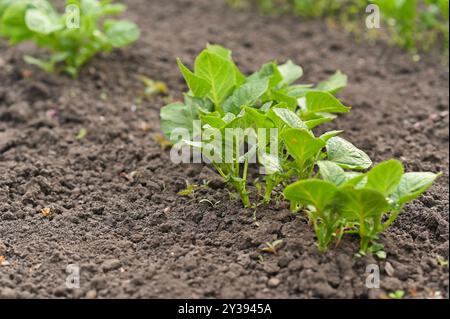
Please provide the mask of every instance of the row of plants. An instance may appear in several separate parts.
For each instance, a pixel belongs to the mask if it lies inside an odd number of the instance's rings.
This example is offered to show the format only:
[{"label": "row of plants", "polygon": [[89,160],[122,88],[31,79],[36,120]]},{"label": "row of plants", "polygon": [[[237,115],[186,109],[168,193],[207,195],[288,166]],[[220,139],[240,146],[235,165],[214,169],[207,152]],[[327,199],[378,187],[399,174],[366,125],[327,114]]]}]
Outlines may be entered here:
[{"label": "row of plants", "polygon": [[236,8],[245,8],[254,3],[266,13],[292,13],[304,18],[330,18],[341,23],[349,31],[360,34],[365,33],[365,20],[368,14],[365,10],[369,4],[376,4],[380,10],[380,17],[384,28],[368,30],[367,34],[371,37],[385,35],[387,29],[393,42],[413,52],[417,52],[421,50],[428,50],[437,42],[441,43],[444,50],[448,55],[449,43],[449,0],[227,0],[230,5]]},{"label": "row of plants", "polygon": [[[347,77],[340,71],[317,85],[296,84],[303,74],[303,69],[291,61],[282,65],[272,62],[263,65],[260,70],[249,76],[244,75],[233,61],[231,51],[218,45],[209,45],[195,60],[194,72],[178,60],[178,65],[189,88],[182,103],[166,105],[161,111],[162,130],[174,144],[181,144],[198,150],[208,159],[225,181],[235,188],[245,207],[268,204],[283,189],[282,196],[291,202],[292,211],[307,214],[317,234],[319,250],[324,251],[346,234],[360,234],[362,253],[370,250],[381,232],[387,229],[401,212],[405,204],[419,196],[430,187],[439,174],[427,173],[405,173],[402,164],[394,159],[372,167],[372,162],[368,155],[340,136],[343,131],[330,131],[317,136],[314,131],[321,125],[332,121],[340,114],[349,112],[350,108],[341,103],[334,95],[347,85]],[[86,62],[97,54],[130,44],[139,38],[139,28],[129,20],[113,20],[106,17],[124,12],[125,6],[106,0],[66,0],[66,12],[62,16],[47,0],[0,0],[0,35],[9,38],[11,45],[30,40],[51,53],[47,60],[26,56],[25,60],[40,67],[48,72],[63,71],[75,76]],[[227,141],[215,137],[226,135],[227,129],[241,129],[232,138],[231,145],[224,145]],[[263,192],[261,198],[248,192],[250,183]],[[190,133],[189,138],[181,138],[175,132],[181,128]],[[275,136],[267,134],[262,138],[254,132],[261,131],[275,132]],[[250,137],[256,137],[258,144],[248,148]],[[259,166],[262,173],[255,177],[253,166]],[[196,134],[202,137],[199,143]]]},{"label": "row of plants", "polygon": [[25,62],[38,66],[48,72],[63,71],[75,77],[83,65],[100,52],[109,52],[113,49],[122,47],[134,42],[139,38],[140,34],[139,28],[133,22],[122,19],[114,19],[108,18],[123,13],[126,9],[125,5],[113,3],[109,0],[66,0],[65,14],[60,14],[48,0],[0,0],[0,36],[5,37],[12,46],[29,40],[50,53],[47,59],[40,59],[30,56],[25,56]]},{"label": "row of plants", "polygon": [[[196,57],[193,72],[178,59],[178,66],[190,90],[184,94],[184,101],[170,104],[161,109],[161,125],[165,136],[180,148],[187,146],[200,151],[227,183],[233,187],[239,195],[245,208],[268,204],[277,194],[277,189],[283,188],[282,196],[289,201],[293,212],[307,214],[317,235],[319,249],[324,252],[346,234],[358,234],[361,240],[361,252],[365,253],[378,247],[376,243],[380,233],[389,228],[407,203],[424,193],[440,175],[426,172],[405,173],[402,163],[392,159],[372,167],[372,161],[367,154],[340,136],[344,132],[335,130],[316,136],[315,131],[321,125],[332,121],[340,114],[349,112],[350,108],[336,98],[335,94],[347,85],[347,77],[339,71],[318,85],[296,84],[303,74],[302,68],[291,61],[281,65],[272,61],[262,66],[260,70],[248,76],[244,75],[233,61],[231,51],[217,45],[210,45]],[[249,136],[260,130],[275,130],[276,134],[258,135],[257,147],[249,147]],[[216,137],[225,136],[228,129],[239,132],[231,141]],[[263,189],[263,195],[249,194],[248,185],[256,185],[252,189]],[[190,131],[190,138],[186,138],[181,132]],[[251,157],[256,157],[256,164],[251,164]],[[261,168],[259,175],[253,167]],[[227,155],[229,160],[222,161]]]}]

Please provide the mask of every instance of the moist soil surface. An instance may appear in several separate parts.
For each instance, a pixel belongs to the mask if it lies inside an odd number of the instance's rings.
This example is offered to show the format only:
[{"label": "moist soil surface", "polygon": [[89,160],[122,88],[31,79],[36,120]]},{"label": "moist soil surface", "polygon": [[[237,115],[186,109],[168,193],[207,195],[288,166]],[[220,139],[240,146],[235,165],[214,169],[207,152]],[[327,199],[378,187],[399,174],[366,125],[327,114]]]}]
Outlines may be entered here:
[{"label": "moist soil surface", "polygon": [[[337,28],[331,28],[320,22],[300,21],[293,17],[263,17],[256,13],[233,11],[221,0],[124,1],[129,5],[128,16],[139,24],[142,30],[142,39],[131,47],[95,58],[74,81],[65,76],[48,75],[22,62],[23,53],[39,53],[28,44],[9,49],[3,41],[0,47],[0,254],[6,259],[0,267],[0,297],[25,298],[205,298],[383,298],[392,291],[404,290],[407,297],[428,298],[448,297],[448,268],[442,263],[449,255],[448,188],[449,69],[430,57],[416,64],[402,51],[382,43],[357,42]],[[207,42],[219,43],[233,50],[235,59],[243,71],[250,73],[272,59],[282,62],[291,59],[305,68],[304,82],[316,83],[339,69],[349,75],[349,87],[339,96],[354,109],[326,128],[346,130],[345,137],[364,150],[377,162],[395,157],[403,161],[409,171],[441,171],[445,174],[426,195],[408,205],[396,222],[380,239],[387,253],[385,261],[373,256],[353,258],[358,246],[358,238],[349,236],[325,255],[316,250],[314,233],[303,216],[290,214],[286,203],[279,201],[256,211],[256,223],[252,211],[244,209],[212,170],[204,165],[175,165],[154,138],[159,132],[159,111],[168,98],[158,97],[138,103],[136,98],[144,88],[138,77],[142,75],[166,82],[173,97],[179,100],[186,88],[174,60],[179,56],[189,65]],[[366,267],[372,263],[380,266],[380,289],[367,289],[366,284]],[[80,289],[66,288],[66,268],[70,263],[80,266]],[[185,180],[199,184],[206,180],[211,183],[189,199],[176,194],[185,187]],[[260,252],[265,242],[283,239],[277,255]],[[76,138],[82,127],[88,132],[84,138]],[[43,208],[52,208],[49,217],[40,213]]]}]

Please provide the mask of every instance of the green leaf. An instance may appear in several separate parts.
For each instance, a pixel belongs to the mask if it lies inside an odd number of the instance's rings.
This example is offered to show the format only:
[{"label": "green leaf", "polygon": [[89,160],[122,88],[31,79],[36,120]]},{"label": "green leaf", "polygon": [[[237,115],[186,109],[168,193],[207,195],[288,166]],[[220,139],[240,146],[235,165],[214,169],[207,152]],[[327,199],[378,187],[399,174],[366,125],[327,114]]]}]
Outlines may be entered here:
[{"label": "green leaf", "polygon": [[195,74],[198,76],[207,80],[211,86],[211,89],[208,95],[216,106],[219,109],[222,103],[229,95],[231,91],[236,84],[236,79],[234,67],[232,62],[218,55],[205,50],[197,58],[195,62]]},{"label": "green leaf", "polygon": [[437,178],[443,175],[426,172],[412,172],[404,174],[399,184],[396,189],[392,195],[393,200],[400,205],[403,205],[410,201],[415,199],[421,195],[429,189]]},{"label": "green leaf", "polygon": [[351,172],[345,172],[346,176],[346,182],[341,186],[352,186],[358,189],[363,188],[365,185],[367,181],[367,174],[363,174],[359,172],[353,172],[349,171]]},{"label": "green leaf", "polygon": [[265,103],[259,108],[262,112],[267,113],[273,105],[273,101],[270,101]]},{"label": "green leaf", "polygon": [[38,9],[29,9],[26,13],[25,18],[25,22],[29,30],[38,33],[46,35],[57,31],[63,29],[64,25],[57,15],[53,15]]},{"label": "green leaf", "polygon": [[233,94],[227,99],[223,105],[224,112],[229,113],[238,114],[241,110],[243,106],[254,106],[257,102],[264,94],[268,90],[269,80],[268,78],[253,78],[235,90]]},{"label": "green leaf", "polygon": [[265,174],[271,175],[282,171],[282,169],[280,161],[278,157],[270,154],[264,153],[263,154],[263,155],[259,157],[259,161],[261,165],[265,168]]},{"label": "green leaf", "polygon": [[278,125],[279,129],[285,125],[288,127],[293,128],[308,129],[307,125],[299,118],[297,114],[290,110],[286,108],[272,108],[268,113],[268,115],[274,122],[279,124],[283,123],[283,125]]},{"label": "green leaf", "polygon": [[292,85],[286,88],[285,91],[287,95],[298,99],[305,96],[307,92],[314,91],[314,89],[312,89],[313,85],[309,84],[300,84],[298,85]]},{"label": "green leaf", "polygon": [[206,50],[219,56],[227,60],[232,60],[232,51],[220,45],[214,44],[209,44],[208,42]]},{"label": "green leaf", "polygon": [[239,86],[244,83],[246,79],[234,62],[232,58],[232,51],[223,47],[219,45],[213,44],[208,44],[207,47],[207,51],[218,55],[223,58],[232,62],[235,73],[236,81],[236,85]]},{"label": "green leaf", "polygon": [[346,182],[347,178],[345,171],[338,165],[335,163],[328,161],[320,161],[316,164],[318,165],[320,174],[323,179],[332,183],[337,186],[339,186]]},{"label": "green leaf", "polygon": [[330,93],[326,92],[314,91],[306,93],[306,103],[307,113],[319,113],[323,112],[332,113],[347,113],[351,108],[345,106],[336,98]]},{"label": "green leaf", "polygon": [[193,133],[193,121],[197,118],[193,110],[193,109],[184,104],[180,103],[173,103],[175,104],[170,104],[162,108],[160,113],[161,119],[161,127],[165,137],[173,142],[177,141],[176,139],[171,137],[172,133],[177,129],[186,129],[189,133]]},{"label": "green leaf", "polygon": [[87,135],[88,132],[87,131],[85,128],[81,128],[75,138],[78,140],[80,140],[84,139]]},{"label": "green leaf", "polygon": [[295,64],[290,60],[285,64],[277,67],[283,79],[281,83],[279,84],[283,85],[287,85],[291,84],[299,79],[303,76],[303,69],[299,66]]},{"label": "green leaf", "polygon": [[177,63],[179,68],[182,73],[187,84],[189,88],[196,97],[204,98],[210,91],[211,90],[211,86],[208,82],[208,81],[196,75],[192,72],[184,65],[180,59],[177,59]]},{"label": "green leaf", "polygon": [[319,139],[314,137],[308,130],[302,129],[287,129],[282,132],[281,136],[289,152],[301,166],[305,163],[305,161],[317,155],[326,144],[325,142]]},{"label": "green leaf", "polygon": [[284,195],[288,200],[305,205],[310,205],[315,206],[316,210],[323,213],[327,207],[331,205],[334,201],[335,195],[337,192],[337,187],[333,184],[329,182],[315,179],[310,179],[296,182],[286,187],[284,191]]},{"label": "green leaf", "polygon": [[259,110],[249,107],[244,107],[245,113],[244,115],[247,119],[248,123],[254,123],[257,129],[258,128],[273,128],[276,126],[275,125],[272,120],[269,119],[266,114],[261,113]]},{"label": "green leaf", "polygon": [[32,37],[33,33],[26,27],[25,18],[26,12],[28,9],[28,2],[24,1],[14,1],[7,6],[3,13],[0,23],[0,35],[8,37],[11,43],[14,44],[18,43]]},{"label": "green leaf", "polygon": [[348,77],[340,71],[338,71],[327,80],[322,82],[317,85],[316,89],[320,91],[325,91],[334,94],[338,92],[347,86]]},{"label": "green leaf", "polygon": [[17,1],[15,0],[0,0],[0,21],[2,17],[8,6],[14,1]]},{"label": "green leaf", "polygon": [[325,133],[320,136],[320,140],[321,139],[326,142],[327,142],[332,138],[337,136],[343,133],[345,131],[339,130],[334,130]]},{"label": "green leaf", "polygon": [[50,61],[46,61],[27,55],[24,56],[24,61],[29,64],[32,65],[34,65],[49,73],[53,73],[55,71],[55,67],[54,63]]},{"label": "green leaf", "polygon": [[102,10],[104,15],[114,15],[122,13],[126,10],[127,7],[125,5],[121,4],[107,4],[103,6]]},{"label": "green leaf", "polygon": [[337,118],[335,117],[337,116],[330,115],[332,116],[325,116],[319,115],[312,119],[306,120],[305,123],[309,129],[313,129],[325,123],[327,123],[332,121]]},{"label": "green leaf", "polygon": [[107,20],[104,24],[104,30],[109,42],[113,47],[117,48],[125,46],[134,42],[139,39],[140,35],[140,31],[136,24],[130,21],[124,20]]},{"label": "green leaf", "polygon": [[347,218],[357,220],[365,220],[369,218],[377,219],[384,213],[388,212],[391,208],[384,195],[376,190],[368,189],[356,189],[351,186],[340,187],[336,196],[336,204],[340,212]]},{"label": "green leaf", "polygon": [[82,0],[80,1],[81,9],[80,7],[82,13],[89,15],[99,15],[102,11],[101,3],[97,0]]},{"label": "green leaf", "polygon": [[392,193],[398,186],[401,180],[404,173],[404,169],[402,163],[396,160],[390,160],[377,165],[367,174],[368,179],[367,180],[366,188],[370,188],[378,191],[382,193],[386,197]]},{"label": "green leaf", "polygon": [[251,81],[251,80],[267,78],[269,79],[269,87],[271,88],[275,88],[283,79],[283,78],[278,68],[277,64],[273,62],[269,62],[269,63],[264,64],[258,72],[256,72],[250,76],[249,76],[248,80]]},{"label": "green leaf", "polygon": [[192,108],[198,112],[205,113],[209,113],[214,112],[214,106],[210,100],[206,98],[201,98],[193,96],[189,94],[185,94],[184,97],[184,101],[186,105]]},{"label": "green leaf", "polygon": [[214,128],[218,128],[219,129],[223,127],[227,124],[224,120],[217,115],[215,114],[209,113],[211,114],[204,115],[200,115],[200,117],[202,124],[207,124]]},{"label": "green leaf", "polygon": [[274,90],[272,90],[271,95],[272,98],[279,103],[285,103],[290,110],[295,112],[298,106],[298,102],[296,98],[291,97],[285,94],[280,91]]},{"label": "green leaf", "polygon": [[[250,81],[244,84],[240,87],[236,89],[231,97],[231,102],[235,109],[236,107],[240,110],[242,106],[253,106],[264,94],[268,88],[269,82],[268,78],[261,78],[263,79],[258,79]],[[225,112],[228,112],[229,110],[224,109]]]},{"label": "green leaf", "polygon": [[342,138],[338,137],[332,137],[327,143],[327,148],[328,160],[336,163],[340,166],[345,169],[364,170],[369,168],[372,164],[371,160],[367,154],[361,150],[357,148],[351,143]]}]

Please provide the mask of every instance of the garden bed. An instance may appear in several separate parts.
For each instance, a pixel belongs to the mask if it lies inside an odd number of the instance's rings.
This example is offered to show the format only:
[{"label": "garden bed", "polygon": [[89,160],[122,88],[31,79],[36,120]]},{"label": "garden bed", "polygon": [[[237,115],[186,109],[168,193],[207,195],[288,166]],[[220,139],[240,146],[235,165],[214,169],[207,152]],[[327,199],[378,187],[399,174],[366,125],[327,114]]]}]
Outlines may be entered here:
[{"label": "garden bed", "polygon": [[[0,48],[0,253],[6,260],[0,268],[0,297],[133,298],[379,298],[401,289],[409,297],[448,297],[448,266],[443,265],[449,253],[448,196],[449,69],[430,57],[424,57],[420,63],[414,63],[401,50],[382,44],[357,43],[340,30],[328,29],[322,22],[308,22],[289,17],[271,18],[247,12],[234,12],[221,0],[128,1],[128,15],[142,30],[142,39],[133,46],[93,60],[75,81],[65,76],[48,75],[23,63],[21,54],[34,50],[28,46],[9,48],[3,43]],[[247,73],[255,71],[261,64],[273,59],[283,62],[288,58],[305,67],[305,80],[316,83],[339,69],[349,75],[349,85],[339,96],[354,110],[326,127],[346,130],[345,136],[368,153],[375,162],[394,157],[403,161],[408,171],[442,171],[444,175],[427,194],[406,207],[404,212],[380,240],[388,255],[384,261],[369,255],[360,259],[353,258],[359,243],[357,238],[348,237],[326,254],[319,253],[314,243],[314,232],[303,216],[291,214],[285,201],[256,210],[256,223],[251,209],[243,209],[241,203],[233,198],[214,172],[204,165],[176,165],[171,163],[168,150],[163,150],[153,137],[159,133],[159,110],[166,102],[163,96],[137,104],[136,98],[143,87],[138,76],[143,75],[166,82],[172,95],[179,99],[186,86],[176,67],[175,58],[191,61],[207,42],[219,43],[231,49],[240,68]],[[66,288],[66,266],[74,263],[81,267],[80,289]],[[381,289],[366,288],[366,265],[377,264],[381,272]],[[199,190],[193,198],[177,196],[187,181],[199,184],[204,180],[210,181],[209,187]],[[277,255],[261,252],[264,243],[283,239]],[[88,132],[84,138],[76,139],[82,128]],[[43,208],[51,208],[50,216],[42,216]]]}]

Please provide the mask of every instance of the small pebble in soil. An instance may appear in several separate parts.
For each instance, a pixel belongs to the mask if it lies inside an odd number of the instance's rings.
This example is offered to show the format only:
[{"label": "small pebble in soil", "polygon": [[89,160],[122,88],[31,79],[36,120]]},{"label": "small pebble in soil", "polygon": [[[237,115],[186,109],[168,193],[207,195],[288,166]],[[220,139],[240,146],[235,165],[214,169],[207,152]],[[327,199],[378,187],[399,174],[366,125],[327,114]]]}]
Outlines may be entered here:
[{"label": "small pebble in soil", "polygon": [[116,270],[120,268],[122,266],[120,260],[116,259],[110,259],[112,260],[108,260],[103,263],[102,266],[103,271],[106,272]]},{"label": "small pebble in soil", "polygon": [[13,289],[9,288],[4,288],[0,290],[0,299],[14,299],[18,297],[18,295]]},{"label": "small pebble in soil", "polygon": [[97,295],[97,291],[95,290],[89,290],[86,294],[86,299],[96,299]]},{"label": "small pebble in soil", "polygon": [[281,281],[277,278],[274,277],[270,279],[269,280],[267,284],[269,288],[275,288],[279,286],[280,282]]},{"label": "small pebble in soil", "polygon": [[393,277],[395,273],[395,270],[391,264],[392,263],[387,262],[385,268],[385,270],[388,275],[388,276]]},{"label": "small pebble in soil", "polygon": [[264,264],[263,269],[264,271],[270,275],[272,275],[276,274],[280,271],[280,267],[277,264],[268,262]]}]

